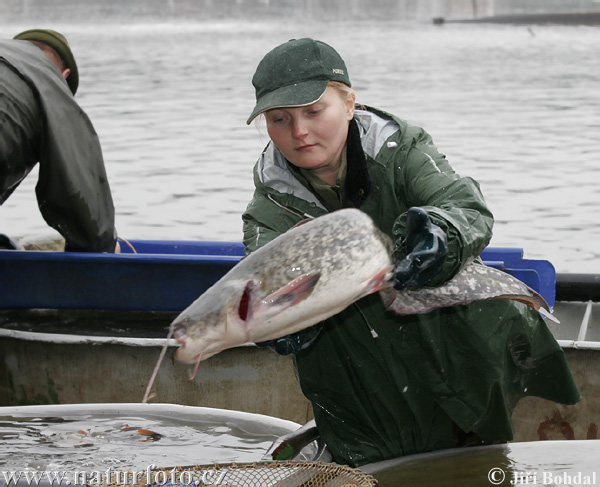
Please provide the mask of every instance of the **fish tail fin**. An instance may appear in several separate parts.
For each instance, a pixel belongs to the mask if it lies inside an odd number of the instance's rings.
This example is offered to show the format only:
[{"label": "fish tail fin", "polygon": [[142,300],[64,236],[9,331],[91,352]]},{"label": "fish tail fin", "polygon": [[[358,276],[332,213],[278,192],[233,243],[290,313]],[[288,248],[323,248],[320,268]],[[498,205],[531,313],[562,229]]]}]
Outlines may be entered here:
[{"label": "fish tail fin", "polygon": [[434,309],[459,305],[465,305],[478,301],[493,299],[506,299],[518,301],[531,307],[550,319],[556,320],[548,310],[548,306],[543,297],[516,278],[502,271],[480,264],[470,264],[449,281],[441,286],[433,288],[406,289],[399,291],[392,288],[384,289],[380,291],[385,306],[390,310],[402,315],[426,313]]},{"label": "fish tail fin", "polygon": [[531,295],[514,295],[500,296],[496,299],[509,299],[517,301],[527,305],[539,312],[544,317],[560,325],[560,321],[549,310],[549,306],[545,299],[537,292],[527,286],[527,288]]},{"label": "fish tail fin", "polygon": [[541,306],[538,310],[538,311],[542,316],[549,319],[557,324],[560,324],[560,321],[549,311],[545,308]]}]

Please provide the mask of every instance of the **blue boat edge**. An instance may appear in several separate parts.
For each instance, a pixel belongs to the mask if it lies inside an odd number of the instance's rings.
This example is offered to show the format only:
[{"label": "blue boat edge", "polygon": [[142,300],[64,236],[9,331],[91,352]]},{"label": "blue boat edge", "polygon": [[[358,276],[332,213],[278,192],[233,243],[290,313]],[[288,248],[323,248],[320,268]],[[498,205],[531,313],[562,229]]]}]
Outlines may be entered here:
[{"label": "blue boat edge", "polygon": [[[122,254],[74,253],[70,252],[5,250],[0,252],[0,273],[3,277],[0,287],[0,308],[59,309],[75,309],[173,311],[182,311],[241,260],[244,254],[244,246],[241,242],[224,241],[130,240],[131,247],[122,244]],[[556,272],[550,261],[523,259],[523,248],[489,247],[481,255],[484,263],[514,276],[543,296],[551,310],[555,303],[556,293]]]}]

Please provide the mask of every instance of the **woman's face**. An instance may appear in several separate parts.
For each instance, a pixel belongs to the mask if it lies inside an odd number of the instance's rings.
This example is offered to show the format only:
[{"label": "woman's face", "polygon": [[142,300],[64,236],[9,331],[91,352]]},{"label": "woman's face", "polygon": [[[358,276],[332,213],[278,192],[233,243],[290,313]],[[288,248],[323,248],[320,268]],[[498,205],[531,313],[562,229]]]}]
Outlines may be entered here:
[{"label": "woman's face", "polygon": [[348,130],[348,124],[354,115],[354,97],[346,94],[330,86],[318,101],[308,106],[288,108],[278,108],[270,110],[265,114],[267,128],[270,138],[288,160],[297,167],[313,170],[317,176],[330,184],[335,184],[335,176],[332,183],[330,174],[336,175],[340,164],[342,151],[346,141]]}]

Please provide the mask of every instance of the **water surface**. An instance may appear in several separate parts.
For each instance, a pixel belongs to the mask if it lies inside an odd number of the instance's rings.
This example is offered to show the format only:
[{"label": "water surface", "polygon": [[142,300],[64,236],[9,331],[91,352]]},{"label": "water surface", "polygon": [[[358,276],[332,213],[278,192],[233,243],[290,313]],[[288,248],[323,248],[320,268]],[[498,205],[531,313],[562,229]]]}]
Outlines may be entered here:
[{"label": "water surface", "polygon": [[[419,22],[335,22],[199,20],[174,16],[161,18],[104,18],[101,14],[92,20],[58,20],[51,26],[67,34],[80,66],[80,87],[76,98],[92,119],[101,140],[116,207],[118,232],[123,238],[241,240],[241,214],[253,195],[252,167],[267,140],[265,127],[244,125],[255,99],[250,80],[261,57],[276,45],[293,37],[312,36],[334,45],[346,61],[359,101],[385,109],[426,128],[457,172],[477,179],[497,220],[491,245],[524,247],[525,257],[549,259],[559,272],[600,272],[600,199],[597,187],[600,179],[600,69],[599,61],[600,29],[593,26],[535,26],[447,24],[441,27]],[[51,232],[40,216],[34,198],[35,171],[0,209],[0,231],[16,237]],[[9,37],[30,26],[20,15],[18,22],[0,23],[0,36]]]},{"label": "water surface", "polygon": [[366,467],[366,471],[374,475],[379,481],[379,487],[394,487],[404,485],[413,485],[421,487],[448,486],[473,487],[539,485],[551,487],[562,486],[597,485],[600,480],[600,469],[597,458],[600,451],[600,440],[595,440],[566,441],[544,441],[461,448],[409,456],[393,461],[383,462]]},{"label": "water surface", "polygon": [[143,404],[136,411],[107,413],[82,406],[80,413],[65,411],[61,413],[57,407],[52,407],[44,414],[40,407],[34,415],[0,415],[0,471],[79,471],[91,473],[108,469],[144,471],[150,464],[157,467],[238,462],[243,463],[259,461],[277,437],[291,430],[241,419],[233,415],[228,421],[224,410],[219,417],[214,415],[197,413],[196,418],[190,415],[178,419],[176,414],[143,412]]}]

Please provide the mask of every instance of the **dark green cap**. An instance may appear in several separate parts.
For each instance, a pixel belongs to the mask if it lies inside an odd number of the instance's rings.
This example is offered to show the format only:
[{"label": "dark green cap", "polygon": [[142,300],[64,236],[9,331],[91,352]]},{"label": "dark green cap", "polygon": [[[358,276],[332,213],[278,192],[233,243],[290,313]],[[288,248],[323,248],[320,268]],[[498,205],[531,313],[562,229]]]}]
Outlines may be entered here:
[{"label": "dark green cap", "polygon": [[79,81],[78,68],[74,57],[67,40],[63,35],[53,30],[47,29],[32,29],[19,33],[13,38],[18,40],[37,41],[46,44],[56,50],[66,66],[71,71],[66,80],[73,95],[76,93]]},{"label": "dark green cap", "polygon": [[305,106],[316,102],[324,93],[330,81],[338,81],[351,86],[346,67],[344,62],[338,53],[330,46],[322,42],[307,38],[291,40],[275,48],[264,56],[259,64],[252,80],[256,93],[256,104],[247,122],[248,125],[258,115],[273,108]]}]

